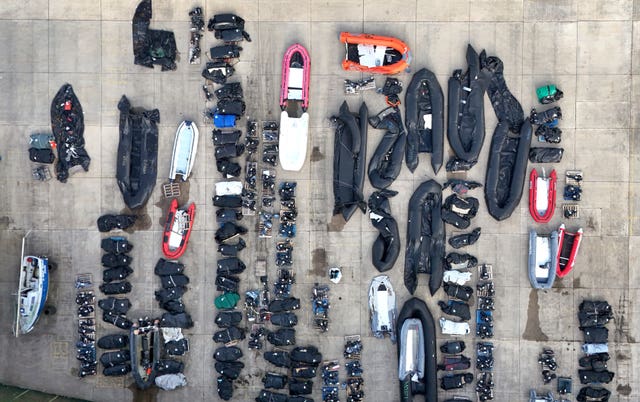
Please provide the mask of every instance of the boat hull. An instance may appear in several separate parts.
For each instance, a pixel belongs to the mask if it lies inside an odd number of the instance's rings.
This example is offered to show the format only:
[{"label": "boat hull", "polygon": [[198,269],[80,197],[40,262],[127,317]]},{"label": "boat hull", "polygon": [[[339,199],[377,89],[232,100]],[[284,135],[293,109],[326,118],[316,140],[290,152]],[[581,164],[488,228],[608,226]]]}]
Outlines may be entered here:
[{"label": "boat hull", "polygon": [[[162,247],[163,254],[169,259],[176,259],[182,256],[186,249],[192,228],[195,215],[195,203],[192,203],[186,210],[178,209],[178,204],[176,199],[173,199],[171,203],[165,224]],[[176,221],[181,213],[187,219],[188,225],[183,228],[176,228]],[[177,235],[179,238],[179,245],[175,246],[175,239]]]},{"label": "boat hull", "polygon": [[550,221],[553,216],[555,210],[556,192],[556,187],[557,175],[553,169],[548,177],[540,177],[534,167],[530,174],[529,197],[529,210],[532,217],[537,223],[546,223]]},{"label": "boat hull", "polygon": [[529,236],[529,256],[528,260],[529,265],[528,269],[530,282],[533,288],[540,289],[548,289],[552,287],[556,277],[558,244],[558,232],[554,231],[549,235],[539,235],[535,230],[531,230]]},{"label": "boat hull", "polygon": [[309,114],[304,112],[300,118],[289,117],[287,110],[281,112],[280,125],[279,150],[279,158],[281,166],[284,170],[291,171],[300,171],[304,164],[306,158],[308,137]]},{"label": "boat hull", "polygon": [[[22,260],[18,293],[18,304],[16,320],[16,336],[27,334],[33,330],[44,309],[47,300],[49,287],[49,268],[47,259],[33,256],[25,256]],[[28,274],[28,259],[37,260],[36,277],[32,274]]]},{"label": "boat hull", "polygon": [[583,232],[582,228],[580,228],[574,233],[567,232],[563,223],[559,229],[558,241],[557,270],[557,276],[561,278],[566,276],[573,269],[576,257],[581,243]]},{"label": "boat hull", "polygon": [[197,151],[198,144],[199,132],[195,123],[188,121],[183,121],[178,128],[175,139],[174,144],[172,160],[169,177],[169,181],[174,181],[179,174],[184,182],[186,181],[191,173],[194,163]]}]

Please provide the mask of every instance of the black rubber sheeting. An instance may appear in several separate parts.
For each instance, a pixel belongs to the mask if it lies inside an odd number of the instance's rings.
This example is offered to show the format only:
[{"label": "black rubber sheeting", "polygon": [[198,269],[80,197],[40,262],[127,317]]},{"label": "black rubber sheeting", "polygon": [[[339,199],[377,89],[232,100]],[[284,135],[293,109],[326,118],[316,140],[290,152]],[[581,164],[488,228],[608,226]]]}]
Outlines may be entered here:
[{"label": "black rubber sheeting", "polygon": [[134,64],[152,68],[157,64],[161,66],[162,71],[172,70],[176,70],[177,66],[175,62],[177,53],[175,38],[173,32],[161,30],[149,29],[150,21],[152,17],[152,0],[142,0],[137,7],[132,20],[132,32],[134,59]]},{"label": "black rubber sheeting", "polygon": [[375,268],[380,272],[384,272],[390,270],[395,263],[399,255],[401,246],[397,222],[391,215],[391,211],[389,203],[389,198],[397,195],[397,191],[385,190],[373,192],[368,202],[371,223],[377,229],[379,233],[372,247],[372,262]]},{"label": "black rubber sheeting", "polygon": [[[377,115],[369,118],[369,123],[375,128],[386,128],[386,132],[377,147],[369,162],[368,173],[369,181],[374,188],[380,189],[384,189],[391,185],[398,176],[401,171],[407,137],[404,127],[399,109],[392,107],[384,110]],[[384,117],[380,117],[383,113]]]},{"label": "black rubber sheeting", "polygon": [[85,141],[83,136],[84,130],[84,115],[82,107],[70,84],[64,84],[59,90],[53,99],[50,109],[52,129],[56,142],[58,154],[58,159],[55,167],[57,178],[60,182],[66,182],[69,176],[68,172],[72,167],[80,165],[85,171],[88,171],[91,160],[85,148]]},{"label": "black rubber sheeting", "polygon": [[160,120],[160,115],[158,109],[148,110],[132,107],[128,99],[123,95],[117,107],[120,112],[119,132],[120,136],[119,141],[116,178],[125,203],[129,209],[135,209],[143,206],[150,197],[155,185],[157,173],[158,131],[157,124]]},{"label": "black rubber sheeting", "polygon": [[519,135],[515,135],[509,131],[509,124],[504,121],[498,123],[492,139],[487,168],[485,184],[485,199],[489,213],[494,219],[500,221],[508,218],[518,205],[522,196],[526,176],[528,157],[532,134],[531,124],[527,121],[522,124]]},{"label": "black rubber sheeting", "polygon": [[480,59],[485,57],[484,51],[479,55],[472,46],[468,44],[466,56],[468,68],[464,75],[461,70],[455,70],[453,76],[449,78],[448,97],[448,120],[447,135],[449,143],[455,154],[456,158],[468,163],[457,165],[468,169],[476,163],[485,138],[484,103],[484,94],[490,80],[489,72],[480,68]]},{"label": "black rubber sheeting", "polygon": [[[409,377],[400,381],[400,402],[412,402],[414,394],[424,394],[425,402],[437,402],[437,395],[438,391],[437,382],[437,364],[436,335],[435,325],[433,317],[426,304],[421,300],[414,297],[405,302],[397,318],[397,327],[400,331],[404,322],[408,319],[416,318],[421,321],[423,332],[425,359],[424,375],[419,383],[413,383]],[[397,343],[398,359],[400,358],[402,343],[400,336]]]},{"label": "black rubber sheeting", "polygon": [[504,121],[508,123],[509,129],[512,133],[518,134],[525,119],[524,113],[521,105],[508,88],[504,79],[504,66],[502,60],[495,56],[485,57],[484,52],[480,57],[480,61],[482,69],[490,73],[490,78],[487,93],[499,122]]},{"label": "black rubber sheeting", "polygon": [[407,131],[406,160],[407,167],[414,172],[418,164],[418,152],[431,153],[431,163],[433,170],[437,174],[442,165],[443,157],[444,127],[444,97],[442,89],[434,73],[424,67],[413,75],[405,96],[405,114]]},{"label": "black rubber sheeting", "polygon": [[417,288],[417,273],[430,273],[429,288],[432,296],[441,287],[443,273],[443,262],[445,254],[445,226],[441,218],[442,190],[440,185],[432,179],[423,183],[416,189],[409,202],[409,212],[407,228],[407,238],[405,260],[404,284],[412,295]]},{"label": "black rubber sheeting", "polygon": [[346,102],[342,103],[339,115],[333,118],[336,124],[334,148],[333,182],[334,198],[334,206],[333,215],[340,214],[344,217],[345,221],[349,220],[357,208],[361,208],[362,212],[366,212],[366,205],[364,201],[363,189],[366,166],[366,151],[368,116],[367,105],[363,102],[357,115],[351,113]]}]

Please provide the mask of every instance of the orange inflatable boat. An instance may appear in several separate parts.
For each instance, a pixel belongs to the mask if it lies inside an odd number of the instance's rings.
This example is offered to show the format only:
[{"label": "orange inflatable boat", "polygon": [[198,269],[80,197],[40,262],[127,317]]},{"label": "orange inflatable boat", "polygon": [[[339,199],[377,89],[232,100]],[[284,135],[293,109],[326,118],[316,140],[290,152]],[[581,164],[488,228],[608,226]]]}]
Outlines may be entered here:
[{"label": "orange inflatable boat", "polygon": [[346,56],[342,63],[342,69],[347,70],[383,74],[397,74],[407,69],[411,62],[411,53],[409,47],[403,42],[397,38],[366,34],[356,34],[343,31],[340,35],[340,41],[346,45]]}]

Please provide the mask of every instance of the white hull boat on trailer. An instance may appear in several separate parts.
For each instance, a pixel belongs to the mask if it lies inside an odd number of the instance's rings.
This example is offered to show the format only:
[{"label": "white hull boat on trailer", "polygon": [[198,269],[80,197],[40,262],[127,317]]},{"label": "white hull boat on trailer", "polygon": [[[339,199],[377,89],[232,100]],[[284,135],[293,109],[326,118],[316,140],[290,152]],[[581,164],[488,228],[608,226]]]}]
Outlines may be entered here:
[{"label": "white hull boat on trailer", "polygon": [[373,335],[379,338],[384,338],[385,334],[389,334],[392,343],[396,343],[396,324],[397,314],[395,293],[391,284],[388,276],[384,275],[380,275],[373,279],[369,290],[369,303],[371,318],[371,324]]},{"label": "white hull boat on trailer", "polygon": [[197,127],[194,122],[188,121],[183,121],[178,128],[174,143],[173,154],[169,178],[172,183],[179,174],[182,178],[182,181],[186,181],[191,173],[194,163],[197,151],[199,132]]},{"label": "white hull boat on trailer", "polygon": [[288,171],[301,171],[306,158],[308,137],[309,115],[307,111],[309,98],[310,60],[307,50],[301,44],[294,44],[287,49],[284,56],[282,70],[282,79],[280,99],[281,110],[279,144],[279,157],[282,168]]},{"label": "white hull boat on trailer", "polygon": [[21,265],[17,299],[17,310],[14,331],[16,337],[31,332],[45,308],[45,304],[48,296],[50,263],[47,258],[43,257],[29,256],[24,256],[25,236],[22,243]]}]

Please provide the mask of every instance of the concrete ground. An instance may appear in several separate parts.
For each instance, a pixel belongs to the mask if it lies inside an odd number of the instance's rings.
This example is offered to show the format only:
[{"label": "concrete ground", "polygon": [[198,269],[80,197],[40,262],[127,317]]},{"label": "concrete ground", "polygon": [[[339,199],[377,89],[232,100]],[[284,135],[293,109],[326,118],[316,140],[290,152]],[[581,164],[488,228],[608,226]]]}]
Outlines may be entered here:
[{"label": "concrete ground", "polygon": [[[107,0],[88,2],[73,0],[3,0],[0,13],[0,157],[0,202],[6,209],[0,216],[0,242],[3,252],[0,274],[0,379],[2,383],[95,401],[161,400],[217,400],[212,357],[214,324],[215,212],[211,202],[214,182],[218,181],[208,129],[202,120],[201,67],[188,65],[188,10],[200,3],[188,0],[155,1],[152,28],[173,29],[182,57],[176,72],[149,70],[133,64],[130,21],[138,0]],[[344,335],[360,334],[365,338],[363,359],[366,401],[397,401],[396,348],[388,341],[371,337],[366,295],[370,281],[377,273],[370,263],[371,245],[376,235],[366,216],[358,213],[345,225],[332,219],[332,190],[333,130],[328,119],[344,100],[342,80],[361,76],[340,70],[344,50],[337,37],[344,30],[392,35],[405,40],[414,53],[413,71],[426,67],[434,71],[446,92],[446,82],[453,69],[463,68],[467,42],[503,59],[507,83],[526,111],[535,105],[535,87],[554,81],[564,92],[562,120],[564,159],[554,166],[560,176],[568,169],[583,169],[585,179],[580,219],[567,223],[571,229],[582,226],[586,234],[573,272],[549,291],[532,291],[526,273],[528,228],[550,231],[561,223],[559,211],[548,225],[535,225],[528,213],[526,195],[511,218],[498,224],[487,214],[481,190],[474,191],[483,207],[472,225],[482,227],[482,237],[468,252],[493,265],[497,290],[495,332],[495,401],[525,401],[530,389],[544,390],[536,357],[543,347],[553,347],[559,358],[558,374],[573,376],[575,394],[579,389],[577,362],[582,338],[576,321],[577,307],[584,298],[603,298],[613,305],[616,321],[609,323],[613,401],[639,401],[640,312],[633,300],[640,300],[640,282],[635,268],[640,252],[640,219],[636,213],[640,177],[639,104],[640,2],[629,0],[550,1],[520,0],[377,0],[271,1],[239,0],[224,5],[208,0],[203,5],[207,18],[222,12],[234,12],[246,19],[253,42],[244,44],[235,79],[243,82],[248,116],[261,120],[277,117],[281,58],[286,47],[297,41],[309,48],[312,64],[309,153],[315,155],[299,173],[278,172],[278,178],[298,181],[299,221],[294,253],[297,280],[293,293],[304,301],[297,330],[299,345],[317,344],[326,358],[341,358]],[[162,208],[160,186],[168,170],[175,128],[185,117],[199,122],[202,134],[195,169],[190,181],[189,199],[197,204],[197,219],[188,249],[182,260],[192,281],[184,300],[196,324],[187,332],[192,347],[185,359],[189,386],[174,392],[136,393],[129,378],[77,377],[74,278],[77,273],[91,272],[99,283],[101,235],[94,224],[99,215],[124,211],[115,178],[118,120],[117,103],[123,93],[137,106],[161,110],[158,184],[144,212],[146,220],[127,236],[134,245],[132,311],[129,316],[160,313],[152,294],[160,286],[152,271],[160,251]],[[64,82],[72,83],[85,111],[87,149],[92,159],[89,172],[74,174],[67,183],[33,181],[27,153],[28,134],[50,130],[49,108],[52,97]],[[11,331],[21,237],[29,230],[28,251],[49,255],[60,266],[52,279],[51,299],[59,314],[43,318],[32,334],[15,339]],[[342,266],[343,282],[331,286],[331,327],[324,335],[311,328],[310,292],[314,282],[327,282],[326,267]],[[405,167],[391,188],[400,193],[390,202],[404,240],[408,199],[419,183],[434,177],[425,154],[413,175]],[[243,381],[236,381],[235,401],[250,401],[258,394],[266,364],[258,353],[246,351]],[[254,229],[246,238],[250,247],[240,255],[249,267],[243,276],[243,290],[257,285],[252,268],[261,250],[269,251],[268,272],[274,276],[274,239],[259,241]],[[489,103],[485,101],[487,139],[479,162],[466,177],[484,182],[489,140],[497,119]],[[402,280],[404,253],[390,272],[400,305],[409,297]],[[385,106],[380,94],[348,97],[352,110],[364,99],[375,114]],[[436,301],[444,298],[442,291],[430,298],[424,276],[415,295],[426,299],[435,317],[440,316]],[[371,155],[383,133],[370,128],[367,146]],[[99,322],[98,336],[115,331],[110,325]],[[215,42],[212,34],[206,32],[203,50]],[[442,169],[435,179],[441,183],[451,176]],[[470,385],[458,395],[473,396]],[[398,77],[407,85],[410,77],[406,72]],[[319,401],[319,376],[314,397]],[[365,195],[373,191],[367,182]]]}]

